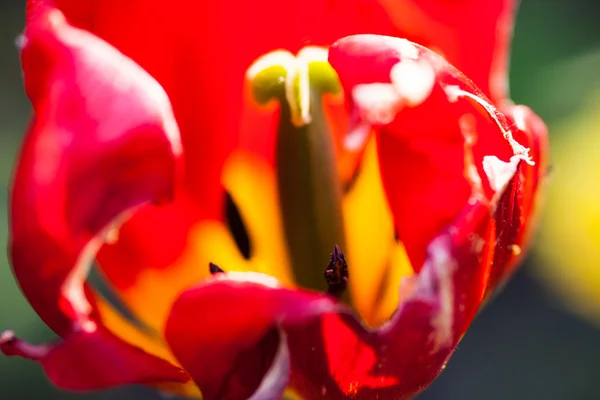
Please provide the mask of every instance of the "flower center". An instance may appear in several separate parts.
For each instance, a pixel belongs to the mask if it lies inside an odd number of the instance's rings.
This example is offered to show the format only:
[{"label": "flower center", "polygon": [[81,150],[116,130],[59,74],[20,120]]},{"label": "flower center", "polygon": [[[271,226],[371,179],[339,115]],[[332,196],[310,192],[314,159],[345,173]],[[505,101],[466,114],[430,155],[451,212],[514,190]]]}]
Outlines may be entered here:
[{"label": "flower center", "polygon": [[[377,144],[369,128],[355,138],[354,116],[348,113],[337,74],[327,62],[327,50],[309,46],[295,55],[283,50],[274,51],[257,59],[246,72],[246,102],[242,114],[240,149],[227,160],[223,175],[223,183],[231,197],[232,206],[228,216],[229,229],[218,226],[218,232],[208,226],[200,241],[210,259],[225,270],[243,270],[260,272],[275,276],[284,285],[305,287],[329,293],[354,307],[368,325],[376,326],[387,320],[397,306],[399,299],[398,288],[405,277],[414,273],[402,244],[395,238],[393,220],[380,175]],[[230,234],[238,231],[240,240],[234,243]]]}]

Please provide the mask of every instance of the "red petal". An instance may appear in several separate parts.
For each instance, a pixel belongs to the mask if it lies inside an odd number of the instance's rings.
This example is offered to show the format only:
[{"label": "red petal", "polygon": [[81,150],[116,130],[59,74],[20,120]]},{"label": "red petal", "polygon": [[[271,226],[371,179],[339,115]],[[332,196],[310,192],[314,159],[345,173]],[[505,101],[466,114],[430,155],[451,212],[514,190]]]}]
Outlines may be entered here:
[{"label": "red petal", "polygon": [[471,195],[478,193],[496,203],[503,187],[491,177],[487,177],[485,156],[494,156],[506,162],[514,155],[527,160],[527,151],[511,137],[505,119],[467,78],[441,58],[429,50],[405,40],[372,35],[358,35],[338,41],[330,50],[330,61],[339,74],[351,102],[361,115],[364,123],[379,125],[378,132],[381,172],[399,236],[405,246],[413,267],[419,268],[425,258],[425,248],[434,236],[454,220]]},{"label": "red petal", "polygon": [[[174,305],[166,326],[165,337],[175,356],[197,383],[206,399],[234,399],[249,398],[258,388],[274,360],[278,345],[277,327],[300,324],[315,317],[320,313],[333,311],[336,305],[323,295],[287,289],[278,286],[274,278],[256,273],[233,273],[216,274],[211,279],[183,293]],[[287,373],[276,376],[282,391],[288,378]]]},{"label": "red petal", "polygon": [[[47,2],[30,3],[22,57],[26,88],[33,105],[35,116],[26,137],[17,167],[12,190],[10,256],[14,272],[23,292],[42,319],[65,340],[38,358],[56,384],[88,388],[111,384],[171,380],[181,381],[184,374],[180,369],[128,345],[103,330],[94,310],[93,298],[85,285],[86,275],[96,251],[131,210],[147,202],[161,202],[172,198],[176,171],[176,158],[181,152],[178,131],[167,96],[159,85],[144,70],[110,46],[89,33],[73,28],[67,24],[62,14]],[[106,358],[118,357],[131,373],[119,375],[119,369],[106,369],[104,364],[71,365],[72,368],[92,368],[97,372],[84,381],[72,382],[63,370],[79,351],[84,359],[92,359],[98,350],[90,341],[107,350]],[[77,377],[77,371],[71,371],[68,376]]]}]

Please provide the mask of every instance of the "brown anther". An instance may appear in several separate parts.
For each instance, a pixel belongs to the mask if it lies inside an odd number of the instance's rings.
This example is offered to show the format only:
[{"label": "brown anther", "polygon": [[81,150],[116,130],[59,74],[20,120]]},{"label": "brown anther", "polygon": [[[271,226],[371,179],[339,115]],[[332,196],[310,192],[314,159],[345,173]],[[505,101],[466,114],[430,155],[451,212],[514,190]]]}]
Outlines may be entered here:
[{"label": "brown anther", "polygon": [[348,280],[348,266],[344,256],[336,243],[332,252],[329,264],[324,274],[328,287],[328,293],[333,296],[339,297],[346,291]]}]

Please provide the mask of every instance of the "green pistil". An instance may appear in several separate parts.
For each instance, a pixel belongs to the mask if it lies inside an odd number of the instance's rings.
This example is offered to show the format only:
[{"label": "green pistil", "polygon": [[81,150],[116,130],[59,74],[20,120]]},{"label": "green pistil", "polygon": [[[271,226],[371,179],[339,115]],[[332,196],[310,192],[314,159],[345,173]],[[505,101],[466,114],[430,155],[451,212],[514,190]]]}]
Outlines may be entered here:
[{"label": "green pistil", "polygon": [[341,89],[336,73],[325,60],[316,60],[282,57],[286,62],[279,65],[268,65],[255,75],[252,81],[252,88],[256,101],[262,104],[274,98],[279,99],[281,113],[278,131],[276,162],[278,190],[283,219],[284,231],[297,284],[327,292],[328,286],[323,277],[324,264],[330,257],[331,250],[336,244],[345,249],[344,226],[342,210],[342,185],[338,177],[332,136],[322,106],[322,95],[326,92],[338,93]]}]

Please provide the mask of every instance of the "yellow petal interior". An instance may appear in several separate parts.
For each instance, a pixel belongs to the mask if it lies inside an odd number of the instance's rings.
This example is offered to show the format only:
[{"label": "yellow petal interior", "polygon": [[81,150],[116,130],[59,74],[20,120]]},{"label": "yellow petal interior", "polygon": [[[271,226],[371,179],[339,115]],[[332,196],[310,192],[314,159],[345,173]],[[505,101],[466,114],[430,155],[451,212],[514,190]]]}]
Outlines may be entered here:
[{"label": "yellow petal interior", "polygon": [[368,325],[375,326],[385,322],[391,315],[398,305],[398,289],[402,278],[414,274],[402,245],[395,240],[393,221],[385,195],[379,172],[376,143],[372,138],[366,149],[362,166],[356,181],[344,198],[343,208],[345,221],[347,245],[346,256],[349,266],[349,285],[352,303]]}]

